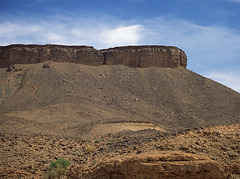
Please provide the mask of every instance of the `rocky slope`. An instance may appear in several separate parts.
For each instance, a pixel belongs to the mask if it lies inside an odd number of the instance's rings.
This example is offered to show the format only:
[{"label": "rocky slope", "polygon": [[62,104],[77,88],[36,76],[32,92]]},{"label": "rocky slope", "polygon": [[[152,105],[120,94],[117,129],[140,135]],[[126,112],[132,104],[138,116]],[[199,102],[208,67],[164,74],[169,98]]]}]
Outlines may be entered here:
[{"label": "rocky slope", "polygon": [[[240,176],[240,167],[239,162],[240,150],[239,146],[240,140],[240,125],[235,125],[221,126],[185,132],[174,136],[164,136],[156,132],[145,130],[136,132],[130,131],[126,131],[121,133],[99,136],[92,138],[81,136],[67,137],[52,135],[27,133],[21,134],[5,134],[1,133],[0,159],[0,178],[40,178],[44,173],[48,164],[60,158],[64,158],[71,161],[71,174],[68,176],[74,178],[91,178],[103,176],[109,177],[112,173],[117,179],[117,175],[123,177],[124,175],[129,176],[134,175],[126,167],[131,164],[136,167],[132,170],[137,172],[140,168],[145,172],[139,174],[143,175],[142,179],[154,175],[165,178],[168,175],[174,178],[182,177],[201,178],[220,178],[229,178],[236,178]],[[159,173],[159,166],[165,172]],[[136,175],[140,179],[140,175]]]},{"label": "rocky slope", "polygon": [[[152,175],[162,177],[175,177],[218,178],[237,177],[240,173],[239,161],[240,155],[239,144],[240,126],[240,94],[220,84],[199,75],[187,69],[183,62],[177,61],[177,68],[169,61],[171,68],[157,67],[153,65],[157,60],[153,56],[151,67],[139,69],[135,62],[130,62],[134,55],[128,57],[127,53],[132,53],[138,56],[143,56],[143,52],[151,53],[157,56],[158,50],[146,50],[147,48],[142,52],[136,47],[124,47],[100,51],[87,47],[81,47],[97,56],[89,55],[90,61],[95,62],[98,55],[104,61],[92,66],[77,63],[70,63],[67,58],[62,58],[64,62],[53,62],[62,59],[55,56],[62,53],[53,52],[53,61],[36,61],[28,62],[29,59],[37,59],[29,56],[17,64],[13,65],[20,56],[20,51],[10,57],[14,60],[0,63],[7,68],[0,68],[0,178],[11,178],[42,177],[50,161],[60,158],[68,159],[72,163],[69,177],[75,178],[88,177],[96,178],[97,176],[118,178],[135,176],[141,178],[145,178],[151,175],[146,171],[151,171]],[[133,173],[127,169],[130,164],[134,166]],[[74,49],[70,46],[65,54]],[[158,173],[160,168],[165,169],[163,173]],[[141,66],[152,59],[143,61]],[[61,46],[50,47],[56,50]],[[141,174],[140,169],[147,172]],[[168,47],[162,47],[159,49],[168,49]],[[39,49],[46,48],[40,45]],[[126,53],[123,57],[120,53]],[[30,51],[35,48],[29,47]]]},{"label": "rocky slope", "polygon": [[132,67],[164,67],[175,68],[179,66],[182,66],[186,68],[187,62],[187,58],[185,53],[180,49],[176,47],[168,46],[134,46],[120,47],[102,50],[97,50],[92,47],[86,46],[74,46],[52,45],[10,45],[8,46],[0,46],[0,67],[7,67],[14,64],[27,64],[38,63],[50,60],[56,62],[69,62],[80,63],[80,64],[97,66],[100,65],[124,65]]},{"label": "rocky slope", "polygon": [[44,131],[51,133],[52,130],[46,122],[51,123],[56,123],[56,127],[61,127],[61,122],[66,122],[66,133],[76,133],[81,134],[86,132],[84,130],[70,129],[73,127],[72,123],[68,122],[69,118],[80,128],[86,129],[98,123],[125,122],[131,122],[150,123],[158,126],[168,132],[183,130],[187,128],[196,128],[208,126],[237,123],[239,122],[240,94],[220,84],[196,74],[184,68],[171,69],[165,68],[131,68],[124,66],[116,66],[106,65],[97,67],[71,63],[46,62],[42,63],[29,65],[15,65],[17,69],[22,69],[8,72],[6,68],[0,68],[0,114],[8,117],[17,118],[31,122],[35,122],[42,125]]}]

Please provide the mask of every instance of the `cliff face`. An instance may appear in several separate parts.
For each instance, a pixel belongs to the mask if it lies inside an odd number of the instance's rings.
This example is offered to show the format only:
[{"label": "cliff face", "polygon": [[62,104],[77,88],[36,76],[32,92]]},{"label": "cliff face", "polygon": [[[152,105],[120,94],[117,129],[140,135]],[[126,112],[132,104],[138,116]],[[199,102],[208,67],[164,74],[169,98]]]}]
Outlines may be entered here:
[{"label": "cliff face", "polygon": [[119,47],[101,50],[97,50],[92,47],[88,46],[74,46],[52,45],[11,45],[7,46],[0,46],[0,67],[7,67],[13,64],[27,64],[38,63],[50,60],[56,62],[70,62],[96,66],[103,65],[124,65],[132,67],[153,67],[151,66],[160,67],[176,68],[179,66],[183,66],[185,69],[187,65],[187,57],[183,50],[176,47],[168,46],[133,46]]},{"label": "cliff face", "polygon": [[150,67],[154,66],[158,67],[162,67],[177,68],[178,66],[182,66],[186,68],[187,62],[187,57],[183,50],[180,49],[176,47],[166,46],[129,46],[125,47],[118,47],[105,50],[102,50],[104,56],[105,64],[108,65],[116,65],[121,64],[132,67]]},{"label": "cliff face", "polygon": [[103,57],[100,51],[97,50],[92,47],[84,46],[72,46],[52,45],[9,45],[11,46],[0,47],[0,67],[6,67],[13,64],[29,64],[38,63],[50,60],[56,62],[68,62],[79,63],[87,65],[95,65],[95,66],[104,64],[103,63]]}]

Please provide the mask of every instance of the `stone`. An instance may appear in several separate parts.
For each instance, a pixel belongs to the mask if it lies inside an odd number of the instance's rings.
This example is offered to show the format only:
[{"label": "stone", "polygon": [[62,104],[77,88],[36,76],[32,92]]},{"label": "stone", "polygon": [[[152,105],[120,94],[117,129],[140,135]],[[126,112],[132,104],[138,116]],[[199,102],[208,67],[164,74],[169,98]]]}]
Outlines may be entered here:
[{"label": "stone", "polygon": [[108,49],[98,50],[90,46],[75,46],[53,45],[28,45],[16,44],[14,45],[4,46],[0,46],[0,67],[8,67],[15,64],[33,64],[48,61],[60,62],[79,63],[85,65],[99,66],[102,65],[123,65],[131,67],[141,67],[145,68],[150,67],[159,67],[176,68],[180,66],[186,68],[187,64],[187,57],[184,51],[176,47],[170,46],[133,46],[117,47]]},{"label": "stone", "polygon": [[44,63],[42,67],[43,68],[50,68],[50,63]]},{"label": "stone", "polygon": [[9,72],[17,70],[16,69],[14,65],[10,65],[7,69],[6,71]]},{"label": "stone", "polygon": [[37,177],[35,178],[40,178],[40,176],[31,174],[32,173],[28,172],[18,169],[16,169],[13,167],[10,168],[6,167],[0,166],[0,178],[32,178]]},{"label": "stone", "polygon": [[237,174],[240,175],[240,159],[239,159],[235,161],[232,166],[232,172],[233,174]]},{"label": "stone", "polygon": [[23,70],[21,69],[23,68],[18,68],[13,65],[10,65],[7,69],[6,71],[9,72],[15,72]]},{"label": "stone", "polygon": [[223,163],[216,161],[211,160],[210,158],[194,154],[185,153],[181,152],[167,152],[169,153],[141,154],[133,156],[128,156],[120,158],[114,158],[107,161],[101,163],[91,170],[82,174],[80,178],[105,179],[118,179],[122,178],[127,179],[135,178],[142,179],[159,179],[163,178],[186,179],[190,178],[199,179],[211,178],[212,179],[223,179],[227,178],[231,175],[231,171],[230,167]]}]

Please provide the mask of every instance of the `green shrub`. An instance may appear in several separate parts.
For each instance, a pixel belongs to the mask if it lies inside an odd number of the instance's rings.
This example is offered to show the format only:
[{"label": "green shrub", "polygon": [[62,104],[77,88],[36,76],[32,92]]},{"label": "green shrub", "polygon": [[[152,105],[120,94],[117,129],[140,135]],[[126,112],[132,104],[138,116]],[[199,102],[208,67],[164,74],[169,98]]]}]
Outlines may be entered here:
[{"label": "green shrub", "polygon": [[101,140],[97,139],[96,138],[95,143],[100,143],[100,141]]},{"label": "green shrub", "polygon": [[89,154],[93,152],[94,152],[94,147],[92,147],[92,146],[87,144],[84,150],[85,150],[85,152]]},{"label": "green shrub", "polygon": [[76,156],[80,155],[77,153],[72,153],[72,155]]},{"label": "green shrub", "polygon": [[48,165],[46,173],[44,177],[46,178],[53,179],[59,178],[67,175],[70,165],[70,161],[64,159],[60,159],[57,161],[53,161]]}]

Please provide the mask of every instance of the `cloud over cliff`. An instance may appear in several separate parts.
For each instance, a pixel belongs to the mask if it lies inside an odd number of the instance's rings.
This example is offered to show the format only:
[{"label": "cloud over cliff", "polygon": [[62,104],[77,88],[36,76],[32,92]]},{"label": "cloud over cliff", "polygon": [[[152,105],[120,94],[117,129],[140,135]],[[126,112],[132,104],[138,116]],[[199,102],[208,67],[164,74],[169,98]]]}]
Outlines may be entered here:
[{"label": "cloud over cliff", "polygon": [[172,45],[177,46],[186,51],[189,58],[188,68],[201,74],[207,76],[215,68],[219,73],[223,72],[226,74],[232,71],[231,63],[235,67],[240,65],[239,59],[240,53],[240,32],[223,26],[216,25],[206,26],[196,24],[182,19],[166,17],[160,17],[144,19],[134,19],[126,20],[104,14],[96,14],[92,16],[78,17],[72,15],[66,14],[66,16],[58,15],[51,17],[46,17],[42,16],[40,20],[23,18],[16,20],[9,18],[0,23],[1,39],[0,45],[5,45],[18,43],[31,44],[50,44],[83,45],[91,45],[99,49],[125,45]]}]

